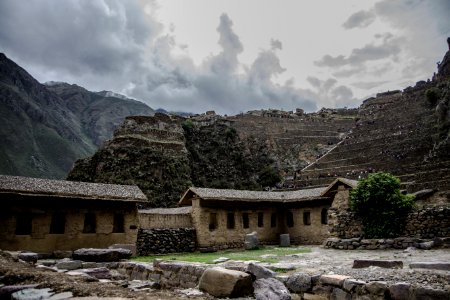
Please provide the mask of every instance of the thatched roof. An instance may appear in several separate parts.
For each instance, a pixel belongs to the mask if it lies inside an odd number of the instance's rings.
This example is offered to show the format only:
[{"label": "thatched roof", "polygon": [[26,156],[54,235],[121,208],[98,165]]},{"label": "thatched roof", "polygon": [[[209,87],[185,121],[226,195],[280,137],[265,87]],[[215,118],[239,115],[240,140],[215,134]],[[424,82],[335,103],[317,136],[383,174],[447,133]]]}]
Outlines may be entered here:
[{"label": "thatched roof", "polygon": [[255,202],[274,202],[281,203],[305,201],[320,198],[324,188],[305,189],[303,190],[278,192],[253,191],[243,190],[221,189],[201,188],[191,187],[183,195],[179,202],[179,206],[191,205],[191,199],[194,197],[198,197],[205,200],[228,201]]},{"label": "thatched roof", "polygon": [[36,195],[60,197],[67,197],[104,200],[119,201],[142,202],[146,202],[147,198],[137,186],[127,185],[108,184],[80,182],[60,180],[43,179],[17,176],[12,176],[0,175],[0,193],[13,193],[29,195]]},{"label": "thatched roof", "polygon": [[182,206],[184,207],[168,208],[162,208],[146,209],[138,210],[139,214],[152,214],[171,215],[183,215],[190,214],[192,210],[192,206]]}]

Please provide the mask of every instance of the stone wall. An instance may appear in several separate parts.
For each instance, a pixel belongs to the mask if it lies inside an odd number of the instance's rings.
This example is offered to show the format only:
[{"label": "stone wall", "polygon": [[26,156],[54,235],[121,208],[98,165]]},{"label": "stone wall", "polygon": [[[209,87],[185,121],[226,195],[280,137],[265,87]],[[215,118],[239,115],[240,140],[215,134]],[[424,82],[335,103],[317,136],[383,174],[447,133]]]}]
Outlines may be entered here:
[{"label": "stone wall", "polygon": [[[450,235],[450,204],[441,204],[443,205],[427,206],[420,207],[414,210],[408,215],[404,231],[401,236],[418,238],[419,239],[431,239],[435,237],[446,237]],[[329,220],[330,232],[332,236],[344,239],[348,239],[361,237],[363,233],[361,220],[352,212],[345,210],[341,211],[337,209],[331,208],[329,211]]]},{"label": "stone wall", "polygon": [[168,253],[191,252],[195,251],[196,247],[196,232],[194,228],[155,228],[153,229],[140,229],[138,233],[137,244],[137,252],[139,256]]},{"label": "stone wall", "polygon": [[159,228],[191,228],[192,226],[191,218],[190,214],[165,214],[147,213],[139,211],[139,218],[140,228],[146,229]]}]

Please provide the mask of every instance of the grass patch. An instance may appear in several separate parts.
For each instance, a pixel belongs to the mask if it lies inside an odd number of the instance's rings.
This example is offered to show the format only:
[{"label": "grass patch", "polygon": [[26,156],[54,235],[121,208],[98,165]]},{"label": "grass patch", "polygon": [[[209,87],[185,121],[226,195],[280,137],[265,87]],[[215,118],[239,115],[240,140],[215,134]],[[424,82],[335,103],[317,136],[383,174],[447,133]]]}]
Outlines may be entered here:
[{"label": "grass patch", "polygon": [[132,260],[143,262],[149,262],[155,259],[184,261],[189,262],[196,262],[212,264],[214,260],[220,257],[226,257],[232,260],[237,260],[248,261],[253,260],[270,263],[275,263],[279,261],[281,257],[288,255],[306,253],[312,252],[309,248],[299,247],[283,247],[283,248],[271,246],[267,246],[256,250],[238,250],[234,249],[230,250],[219,251],[211,253],[199,253],[199,252],[175,254],[160,255],[144,256],[138,257]]}]

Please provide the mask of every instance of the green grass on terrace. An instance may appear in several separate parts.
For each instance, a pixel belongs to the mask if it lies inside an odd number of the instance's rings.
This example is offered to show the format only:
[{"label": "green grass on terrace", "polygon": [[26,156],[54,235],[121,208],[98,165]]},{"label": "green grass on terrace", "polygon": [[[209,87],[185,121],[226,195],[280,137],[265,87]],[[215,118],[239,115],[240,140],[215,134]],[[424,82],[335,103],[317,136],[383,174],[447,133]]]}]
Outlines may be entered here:
[{"label": "green grass on terrace", "polygon": [[214,260],[220,257],[226,257],[232,260],[241,260],[246,261],[253,260],[270,263],[275,263],[279,261],[280,257],[288,255],[307,253],[311,252],[310,248],[298,247],[283,247],[283,248],[272,246],[265,246],[265,247],[255,250],[234,249],[214,252],[212,253],[199,253],[199,252],[175,254],[144,256],[138,257],[133,260],[143,262],[149,262],[155,259],[184,261],[189,262],[198,262],[202,263],[213,264],[213,259]]}]

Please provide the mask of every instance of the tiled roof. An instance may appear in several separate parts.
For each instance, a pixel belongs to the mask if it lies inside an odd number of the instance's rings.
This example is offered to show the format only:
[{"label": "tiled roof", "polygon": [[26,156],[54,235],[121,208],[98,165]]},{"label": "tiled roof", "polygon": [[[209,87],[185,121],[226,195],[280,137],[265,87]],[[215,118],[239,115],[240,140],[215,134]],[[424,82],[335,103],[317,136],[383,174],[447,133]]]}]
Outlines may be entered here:
[{"label": "tiled roof", "polygon": [[131,185],[123,185],[81,182],[24,177],[18,176],[12,176],[0,175],[0,193],[10,192],[8,193],[32,194],[47,195],[63,197],[69,197],[93,199],[122,201],[141,202],[146,202],[147,198],[137,186]]},{"label": "tiled roof", "polygon": [[305,201],[313,199],[320,198],[324,188],[317,188],[292,191],[277,192],[255,191],[241,190],[223,189],[201,188],[192,187],[187,190],[180,200],[179,205],[190,205],[190,201],[187,196],[191,193],[193,193],[199,197],[206,200],[229,201],[261,202],[280,202],[278,203],[292,202]]}]

